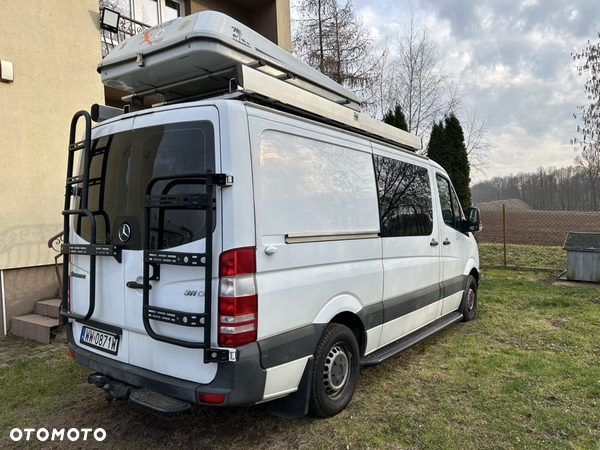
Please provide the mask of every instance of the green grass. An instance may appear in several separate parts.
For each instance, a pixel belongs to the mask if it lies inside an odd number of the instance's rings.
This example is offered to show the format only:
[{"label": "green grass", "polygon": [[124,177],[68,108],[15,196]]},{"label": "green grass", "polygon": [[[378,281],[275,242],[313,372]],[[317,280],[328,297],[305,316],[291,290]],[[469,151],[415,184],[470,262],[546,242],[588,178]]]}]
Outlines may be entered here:
[{"label": "green grass", "polygon": [[10,429],[17,423],[21,421],[25,423],[29,420],[52,413],[58,406],[63,404],[62,399],[72,393],[74,388],[86,380],[89,371],[73,362],[66,349],[64,353],[55,354],[43,359],[35,359],[19,362],[7,369],[0,370],[0,423],[0,430]]},{"label": "green grass", "polygon": [[[552,246],[535,246],[507,244],[507,265],[511,266],[539,268],[547,268],[559,270],[566,270],[566,251],[562,247]],[[479,243],[480,262],[482,266],[499,266],[504,264],[503,248],[503,244],[487,244]]]},{"label": "green grass", "polygon": [[[600,449],[600,290],[577,287],[552,286],[550,274],[489,269],[483,272],[479,297],[478,317],[475,321],[456,325],[396,358],[379,366],[362,371],[355,397],[347,409],[336,417],[326,420],[311,418],[284,420],[267,414],[267,405],[228,409],[195,407],[191,413],[167,422],[133,410],[123,403],[106,404],[100,391],[85,384],[86,370],[80,368],[65,354],[47,360],[22,363],[0,372],[0,446],[11,427],[104,427],[108,439],[96,448],[156,449],[161,448],[356,449],[379,448],[416,449]],[[81,443],[67,443],[59,447],[79,448]]]}]

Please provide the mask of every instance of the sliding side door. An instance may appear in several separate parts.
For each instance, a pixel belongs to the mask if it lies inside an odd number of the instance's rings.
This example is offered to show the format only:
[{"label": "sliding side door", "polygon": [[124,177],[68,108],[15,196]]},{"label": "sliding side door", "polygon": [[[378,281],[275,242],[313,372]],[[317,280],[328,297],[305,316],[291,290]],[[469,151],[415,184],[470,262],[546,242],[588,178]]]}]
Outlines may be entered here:
[{"label": "sliding side door", "polygon": [[383,301],[384,309],[384,322],[380,346],[385,345],[413,331],[438,317],[441,294],[440,290],[441,264],[440,257],[439,228],[433,219],[432,190],[432,181],[428,161],[421,158],[386,149],[374,144],[374,161],[379,195],[384,277]]}]

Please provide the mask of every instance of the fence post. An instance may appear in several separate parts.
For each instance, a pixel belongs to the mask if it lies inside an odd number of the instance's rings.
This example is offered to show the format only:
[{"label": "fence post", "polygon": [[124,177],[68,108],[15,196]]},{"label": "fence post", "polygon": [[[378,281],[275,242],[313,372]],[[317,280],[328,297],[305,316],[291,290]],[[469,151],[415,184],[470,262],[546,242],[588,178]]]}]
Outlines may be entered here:
[{"label": "fence post", "polygon": [[503,241],[504,261],[504,265],[506,268],[507,264],[507,253],[506,232],[506,205],[504,202],[502,206],[503,216]]}]

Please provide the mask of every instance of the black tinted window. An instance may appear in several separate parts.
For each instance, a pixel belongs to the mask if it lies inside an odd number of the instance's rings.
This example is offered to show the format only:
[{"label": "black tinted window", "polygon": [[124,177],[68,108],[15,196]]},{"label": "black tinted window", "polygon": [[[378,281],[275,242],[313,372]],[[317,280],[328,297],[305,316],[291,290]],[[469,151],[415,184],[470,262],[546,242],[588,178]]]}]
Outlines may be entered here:
[{"label": "black tinted window", "polygon": [[374,156],[380,206],[381,233],[382,237],[431,235],[433,228],[431,190],[427,168],[380,156]]},{"label": "black tinted window", "polygon": [[[90,167],[89,209],[95,213],[97,224],[97,243],[124,245],[130,249],[141,249],[144,241],[145,188],[152,177],[169,174],[175,176],[185,173],[210,173],[215,171],[214,133],[211,122],[191,122],[179,124],[170,124],[138,129],[98,139],[93,142],[93,156]],[[151,248],[170,248],[204,238],[206,234],[205,210],[165,210],[161,216],[154,208],[151,212]],[[154,184],[152,194],[204,193],[206,188],[200,185],[180,185],[168,187],[171,179]],[[131,228],[131,239],[124,243],[118,238],[118,229],[126,222]],[[89,220],[81,219],[80,235],[88,241],[91,235]]]}]

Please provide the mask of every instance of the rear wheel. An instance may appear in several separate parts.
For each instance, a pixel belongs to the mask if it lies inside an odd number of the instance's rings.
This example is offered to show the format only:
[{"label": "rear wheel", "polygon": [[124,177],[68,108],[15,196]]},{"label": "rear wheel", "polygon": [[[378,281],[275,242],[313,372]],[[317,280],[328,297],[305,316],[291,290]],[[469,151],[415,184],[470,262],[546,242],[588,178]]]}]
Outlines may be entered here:
[{"label": "rear wheel", "polygon": [[474,319],[476,315],[477,301],[477,283],[475,279],[472,275],[469,275],[467,281],[463,297],[462,303],[461,310],[463,317],[462,321],[466,322]]},{"label": "rear wheel", "polygon": [[350,403],[356,387],[359,373],[360,352],[357,341],[353,332],[346,326],[334,323],[327,326],[317,346],[314,356],[315,363],[312,378],[309,410],[311,414],[321,417],[331,417],[339,413]]}]

